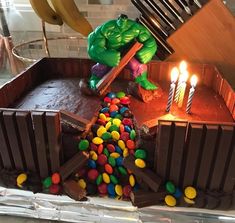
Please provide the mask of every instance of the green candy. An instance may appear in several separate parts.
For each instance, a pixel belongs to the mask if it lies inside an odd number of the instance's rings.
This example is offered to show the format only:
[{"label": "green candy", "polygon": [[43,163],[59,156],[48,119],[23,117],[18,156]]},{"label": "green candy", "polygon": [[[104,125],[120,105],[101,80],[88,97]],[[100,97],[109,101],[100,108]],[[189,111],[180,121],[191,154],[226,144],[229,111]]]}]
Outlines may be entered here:
[{"label": "green candy", "polygon": [[101,137],[103,140],[107,140],[113,137],[111,135],[109,132],[104,132],[106,133],[103,133]]},{"label": "green candy", "polygon": [[122,91],[121,91],[117,93],[116,96],[116,97],[120,99],[120,98],[125,97],[125,93]]},{"label": "green candy", "polygon": [[107,157],[109,157],[109,152],[107,148],[104,148],[103,150],[103,154]]},{"label": "green candy", "polygon": [[116,165],[116,163],[115,158],[114,158],[110,156],[108,158],[108,163],[113,167],[117,166]]},{"label": "green candy", "polygon": [[50,177],[48,177],[44,179],[42,183],[44,184],[42,185],[46,188],[49,188],[52,184],[52,178]]},{"label": "green candy", "polygon": [[121,120],[123,119],[123,118],[121,114],[118,114],[114,117]]},{"label": "green candy", "polygon": [[114,185],[118,184],[118,180],[114,175],[110,175],[110,180]]},{"label": "green candy", "polygon": [[134,156],[135,154],[135,158],[144,159],[146,159],[147,156],[146,151],[141,149],[138,149],[136,150]]},{"label": "green candy", "polygon": [[127,172],[125,168],[121,166],[118,167],[118,171],[119,171],[121,175],[127,175]]},{"label": "green candy", "polygon": [[114,124],[110,126],[109,130],[110,132],[115,131],[119,131],[119,127],[116,125]]},{"label": "green candy", "polygon": [[168,181],[165,186],[167,191],[172,194],[174,194],[176,189],[174,184],[170,181]]},{"label": "green candy", "polygon": [[89,145],[89,141],[85,139],[84,139],[80,141],[78,146],[79,148],[79,150],[83,151],[88,149]]},{"label": "green candy", "polygon": [[133,128],[130,133],[130,139],[133,140],[134,140],[136,136],[136,132]]},{"label": "green candy", "polygon": [[99,174],[99,175],[96,180],[96,184],[99,185],[102,183],[103,179],[102,174]]}]

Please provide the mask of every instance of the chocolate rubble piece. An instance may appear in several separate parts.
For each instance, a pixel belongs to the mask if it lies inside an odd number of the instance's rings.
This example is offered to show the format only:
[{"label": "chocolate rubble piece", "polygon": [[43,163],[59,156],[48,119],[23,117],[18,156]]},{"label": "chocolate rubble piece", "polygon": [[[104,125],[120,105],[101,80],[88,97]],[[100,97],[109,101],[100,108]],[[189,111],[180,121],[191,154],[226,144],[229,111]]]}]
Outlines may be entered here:
[{"label": "chocolate rubble piece", "polygon": [[159,85],[158,88],[155,90],[146,90],[143,88],[138,84],[134,82],[129,82],[127,90],[129,94],[141,100],[146,103],[147,103],[153,100],[153,99],[161,97],[163,93],[163,92]]},{"label": "chocolate rubble piece", "polygon": [[159,192],[148,192],[141,190],[136,190],[138,191],[131,192],[130,196],[132,204],[137,207],[140,208],[153,205],[156,205],[162,202],[167,194],[165,191]]},{"label": "chocolate rubble piece", "polygon": [[151,170],[147,168],[142,168],[144,169],[138,168],[135,164],[135,158],[133,155],[127,156],[129,157],[124,158],[123,162],[123,166],[130,170],[135,174],[133,175],[140,177],[154,192],[158,192],[158,190],[162,182],[161,178],[152,171]]},{"label": "chocolate rubble piece", "polygon": [[224,210],[229,210],[231,208],[232,204],[232,195],[223,195],[225,196],[221,196],[220,199],[220,203],[218,207],[215,209]]},{"label": "chocolate rubble piece", "polygon": [[68,196],[77,201],[81,201],[86,195],[86,190],[80,187],[78,183],[76,181],[72,180],[68,180],[63,183],[63,187],[64,191]]},{"label": "chocolate rubble piece", "polygon": [[150,191],[150,189],[148,185],[142,180],[143,179],[137,176],[135,176],[136,178],[136,180],[140,187],[143,191]]},{"label": "chocolate rubble piece", "polygon": [[62,181],[66,180],[72,173],[80,169],[86,164],[89,157],[89,155],[85,152],[78,152],[77,154],[73,156],[73,157],[60,167],[59,172]]}]

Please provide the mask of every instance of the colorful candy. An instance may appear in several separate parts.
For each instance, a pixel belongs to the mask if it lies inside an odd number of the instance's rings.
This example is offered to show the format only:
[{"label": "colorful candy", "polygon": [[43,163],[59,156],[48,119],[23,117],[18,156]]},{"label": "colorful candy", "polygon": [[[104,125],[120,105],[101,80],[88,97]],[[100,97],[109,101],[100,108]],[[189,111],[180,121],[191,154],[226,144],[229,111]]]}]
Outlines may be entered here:
[{"label": "colorful candy", "polygon": [[27,179],[27,174],[26,173],[23,173],[19,174],[16,180],[17,185],[18,187],[22,187],[22,185]]},{"label": "colorful candy", "polygon": [[145,168],[146,166],[146,164],[144,160],[138,158],[138,159],[135,160],[135,165],[140,168]]},{"label": "colorful candy", "polygon": [[134,154],[135,156],[135,158],[143,159],[147,159],[146,158],[147,155],[145,150],[141,149],[137,149]]},{"label": "colorful candy", "polygon": [[173,207],[176,205],[176,199],[171,195],[166,195],[165,198],[165,202],[168,206]]},{"label": "colorful candy", "polygon": [[78,146],[79,148],[79,150],[83,151],[88,149],[89,145],[89,141],[85,139],[84,139],[80,141]]},{"label": "colorful candy", "polygon": [[176,190],[175,185],[170,181],[168,181],[165,186],[167,191],[172,194],[174,194]]},{"label": "colorful candy", "polygon": [[193,187],[189,186],[185,188],[184,193],[186,197],[190,199],[194,199],[197,195],[196,189]]},{"label": "colorful candy", "polygon": [[118,184],[115,186],[115,191],[117,195],[122,196],[123,193],[122,186]]},{"label": "colorful candy", "polygon": [[97,137],[93,138],[92,142],[97,145],[98,145],[103,143],[103,141],[100,137]]},{"label": "colorful candy", "polygon": [[59,173],[53,173],[51,179],[53,184],[59,184],[61,179]]},{"label": "colorful candy", "polygon": [[86,183],[84,179],[80,179],[78,182],[79,186],[84,189],[86,188]]}]

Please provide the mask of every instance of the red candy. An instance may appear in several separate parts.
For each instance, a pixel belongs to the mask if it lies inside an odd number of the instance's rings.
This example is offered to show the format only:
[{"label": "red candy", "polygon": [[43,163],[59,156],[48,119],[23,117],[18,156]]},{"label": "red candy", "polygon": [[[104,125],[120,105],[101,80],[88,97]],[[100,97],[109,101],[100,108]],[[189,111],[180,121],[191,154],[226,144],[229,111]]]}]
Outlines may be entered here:
[{"label": "red candy", "polygon": [[125,142],[130,139],[129,133],[127,132],[122,132],[120,136],[121,140],[125,141]]},{"label": "red candy", "polygon": [[130,192],[131,194],[132,189],[130,185],[127,185],[123,187],[123,195],[126,197],[130,197]]},{"label": "red candy", "polygon": [[52,184],[49,188],[50,193],[53,194],[59,194],[60,190],[60,186],[57,184]]},{"label": "red candy", "polygon": [[101,154],[98,156],[97,163],[102,166],[106,164],[107,163],[107,159],[106,155],[102,154]]},{"label": "red candy", "polygon": [[108,174],[112,174],[113,173],[113,169],[111,165],[109,164],[105,164],[105,170]]},{"label": "red candy", "polygon": [[104,120],[100,119],[98,119],[97,121],[97,125],[98,124],[105,126],[106,122]]},{"label": "red candy", "polygon": [[121,104],[126,105],[130,104],[130,100],[129,97],[125,96],[121,98],[120,101]]},{"label": "red candy", "polygon": [[87,172],[87,169],[83,168],[81,169],[79,169],[77,173],[78,176],[80,177],[84,176]]},{"label": "red candy", "polygon": [[107,184],[103,183],[102,183],[98,186],[98,190],[100,194],[107,194]]},{"label": "red candy", "polygon": [[104,146],[103,148],[103,144],[101,144],[99,145],[97,150],[98,154],[102,154]]},{"label": "red candy", "polygon": [[125,125],[132,126],[133,124],[132,120],[128,118],[124,118],[122,121],[122,124]]},{"label": "red candy", "polygon": [[109,113],[105,113],[103,114],[107,117],[110,117],[110,114]]},{"label": "red candy", "polygon": [[112,144],[108,144],[107,147],[108,151],[111,153],[115,152],[115,146]]},{"label": "red candy", "polygon": [[127,140],[126,144],[127,148],[131,150],[135,149],[135,142],[132,140]]},{"label": "red candy", "polygon": [[95,179],[96,181],[97,176],[98,178],[99,172],[95,169],[90,169],[88,172],[88,177],[89,179],[94,181]]},{"label": "red candy", "polygon": [[59,173],[54,173],[52,176],[52,183],[55,184],[59,184],[60,182],[60,178],[61,180]]},{"label": "red candy", "polygon": [[129,155],[134,155],[135,154],[135,150],[133,149],[129,149]]},{"label": "red candy", "polygon": [[117,110],[119,109],[117,105],[113,104],[111,104],[109,108],[110,113],[111,112],[115,111],[119,111]]},{"label": "red candy", "polygon": [[104,102],[111,103],[111,98],[107,97],[105,97],[104,100]]},{"label": "red candy", "polygon": [[95,146],[95,144],[91,142],[90,145],[90,149],[94,151],[97,151],[98,148],[96,144]]}]

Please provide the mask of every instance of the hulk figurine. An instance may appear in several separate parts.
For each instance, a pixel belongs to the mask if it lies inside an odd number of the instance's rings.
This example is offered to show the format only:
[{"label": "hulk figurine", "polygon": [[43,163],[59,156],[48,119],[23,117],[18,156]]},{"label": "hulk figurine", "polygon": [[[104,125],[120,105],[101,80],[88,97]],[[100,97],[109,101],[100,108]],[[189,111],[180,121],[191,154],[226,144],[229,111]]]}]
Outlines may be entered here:
[{"label": "hulk figurine", "polygon": [[126,66],[130,70],[132,75],[136,82],[142,87],[147,90],[153,90],[157,89],[156,85],[148,81],[147,76],[147,64],[152,58],[157,50],[157,45],[155,40],[150,33],[145,27],[135,21],[128,19],[127,15],[121,14],[117,20],[111,20],[96,28],[93,32],[89,34],[88,39],[88,53],[91,59],[97,62],[91,69],[91,76],[89,80],[89,86],[92,90],[96,90],[96,85],[101,78],[113,67],[117,66],[119,64],[123,51],[131,46],[135,40],[143,44],[142,48],[136,53],[135,57],[132,58]]}]

